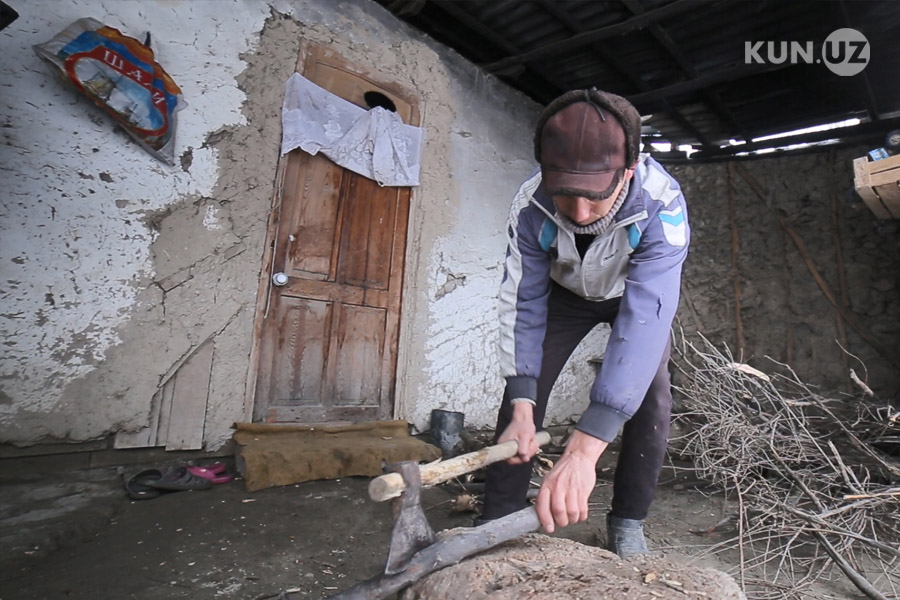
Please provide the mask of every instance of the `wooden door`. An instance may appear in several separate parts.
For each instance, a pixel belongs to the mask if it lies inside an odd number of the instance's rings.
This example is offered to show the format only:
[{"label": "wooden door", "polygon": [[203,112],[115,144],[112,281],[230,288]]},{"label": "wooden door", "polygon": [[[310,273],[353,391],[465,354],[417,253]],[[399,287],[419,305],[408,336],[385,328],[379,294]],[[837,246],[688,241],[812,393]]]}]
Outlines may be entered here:
[{"label": "wooden door", "polygon": [[[271,284],[260,330],[254,421],[315,423],[383,419],[392,417],[410,188],[385,187],[341,167],[321,155],[312,156],[298,149],[283,157],[281,197],[271,237],[271,270],[268,274],[284,273],[286,283],[280,287]],[[419,125],[416,105],[399,89],[353,67],[323,48],[312,48],[305,61],[304,76],[325,89],[364,108],[391,104],[406,124]]]}]

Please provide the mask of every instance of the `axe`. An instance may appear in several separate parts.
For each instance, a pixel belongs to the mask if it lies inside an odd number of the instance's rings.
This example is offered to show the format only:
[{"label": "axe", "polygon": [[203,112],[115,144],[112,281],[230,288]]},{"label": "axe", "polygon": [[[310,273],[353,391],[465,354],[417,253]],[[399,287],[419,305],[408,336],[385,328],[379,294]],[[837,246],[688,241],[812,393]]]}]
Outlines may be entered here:
[{"label": "axe", "polygon": [[[423,466],[409,460],[386,467],[389,472],[372,480],[369,486],[369,496],[376,501],[392,500],[394,519],[390,549],[384,573],[360,583],[345,591],[330,596],[325,600],[377,600],[384,599],[434,571],[457,563],[468,556],[481,552],[539,528],[540,524],[535,508],[529,507],[477,527],[463,529],[435,537],[419,501],[422,487],[430,487],[496,462],[513,457],[517,453],[518,445],[515,439],[507,442],[447,460]],[[550,434],[543,430],[537,434],[538,445],[546,445],[550,439]]]}]

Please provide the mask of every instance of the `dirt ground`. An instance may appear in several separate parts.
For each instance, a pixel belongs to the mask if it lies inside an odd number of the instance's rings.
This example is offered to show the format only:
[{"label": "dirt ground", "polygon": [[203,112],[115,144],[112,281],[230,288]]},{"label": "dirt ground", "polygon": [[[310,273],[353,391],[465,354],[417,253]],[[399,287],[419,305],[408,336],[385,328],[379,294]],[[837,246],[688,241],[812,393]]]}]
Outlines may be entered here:
[{"label": "dirt ground", "polygon": [[[105,468],[61,473],[0,476],[0,600],[88,599],[105,598],[146,600],[168,598],[265,600],[290,590],[290,597],[323,598],[381,572],[386,558],[392,521],[390,503],[379,504],[368,500],[366,477],[312,482],[246,493],[240,478],[205,491],[169,493],[150,500],[132,501],[124,493],[123,480],[146,465],[124,468]],[[714,527],[728,511],[722,499],[707,492],[686,473],[666,467],[655,506],[646,526],[651,547],[668,556],[734,573],[733,565],[704,551],[735,532],[729,525],[709,535],[696,534]],[[600,479],[592,497],[590,521],[558,531],[558,536],[593,545],[597,529],[602,525],[611,494],[611,467],[615,458],[612,452],[600,466]],[[423,491],[423,506],[434,530],[470,525],[473,514],[452,512],[450,506],[457,493],[452,483]],[[824,594],[819,598],[852,598],[845,589]]]}]

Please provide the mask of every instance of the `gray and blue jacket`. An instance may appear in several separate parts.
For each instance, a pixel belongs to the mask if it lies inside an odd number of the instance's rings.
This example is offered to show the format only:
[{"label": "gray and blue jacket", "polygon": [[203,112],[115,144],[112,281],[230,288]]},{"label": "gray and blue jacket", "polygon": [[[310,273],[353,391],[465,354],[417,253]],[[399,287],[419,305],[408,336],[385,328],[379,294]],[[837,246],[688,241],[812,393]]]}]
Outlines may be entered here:
[{"label": "gray and blue jacket", "polygon": [[553,200],[544,192],[539,171],[523,183],[514,198],[508,222],[508,247],[500,293],[500,364],[510,398],[537,398],[537,378],[540,373],[551,279],[582,297],[596,302],[621,296],[620,310],[613,324],[603,363],[590,392],[590,403],[576,427],[583,432],[606,441],[613,441],[622,425],[636,413],[657,370],[666,345],[679,300],[681,273],[690,240],[686,203],[678,183],[653,158],[641,154],[626,198],[606,231],[595,238],[581,259],[573,235],[557,216]]}]

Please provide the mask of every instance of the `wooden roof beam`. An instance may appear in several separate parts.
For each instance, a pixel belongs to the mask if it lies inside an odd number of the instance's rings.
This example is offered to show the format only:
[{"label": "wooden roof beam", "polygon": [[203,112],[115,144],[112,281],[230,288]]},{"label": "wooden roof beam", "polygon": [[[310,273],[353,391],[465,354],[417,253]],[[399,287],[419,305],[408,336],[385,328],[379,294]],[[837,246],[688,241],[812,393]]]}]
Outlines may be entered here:
[{"label": "wooden roof beam", "polygon": [[[864,68],[861,73],[862,77],[862,85],[864,97],[869,117],[871,121],[878,121],[882,118],[878,110],[870,80]],[[848,12],[845,4],[845,0],[839,0],[839,4],[845,27],[851,27]],[[871,43],[870,45],[870,54],[871,52]]]},{"label": "wooden roof beam", "polygon": [[[485,25],[459,6],[456,2],[451,1],[449,2],[434,2],[443,10],[456,19],[469,30],[474,32],[479,36],[489,41],[499,48],[506,52],[519,52],[518,48],[507,40]],[[565,87],[541,69],[533,68],[531,70],[548,83],[558,89],[563,89]]]},{"label": "wooden roof beam", "polygon": [[[506,69],[513,65],[520,64],[560,54],[587,44],[642,29],[648,25],[667,18],[701,7],[717,0],[676,0],[675,2],[620,23],[589,31],[585,31],[565,40],[554,42],[527,52],[514,55],[501,60],[480,66],[490,72],[494,72]],[[453,3],[449,2],[440,2],[441,6]]]},{"label": "wooden roof beam", "polygon": [[[646,91],[650,89],[647,83],[635,74],[632,69],[628,69],[614,54],[597,42],[586,44],[607,64],[621,77],[625,78],[635,88],[642,91]],[[551,0],[536,0],[539,4],[559,21],[568,29],[578,35],[582,28],[572,17],[555,2]],[[663,110],[688,133],[704,145],[709,145],[709,139],[672,106]]]},{"label": "wooden roof beam", "polygon": [[698,91],[713,85],[733,81],[754,75],[774,71],[793,66],[787,62],[780,64],[751,64],[737,63],[731,66],[685,81],[648,91],[639,93],[629,97],[630,101],[637,106],[645,106],[660,102],[669,97]]},{"label": "wooden roof beam", "polygon": [[[669,54],[689,79],[695,79],[699,76],[692,62],[690,62],[674,41],[661,25],[654,23],[648,29],[650,33]],[[724,103],[716,90],[707,88],[702,91],[707,102],[723,122],[733,131],[746,141],[751,140],[743,126],[739,124],[733,114]],[[625,7],[635,15],[641,15],[647,11],[635,0],[622,0]]]}]

